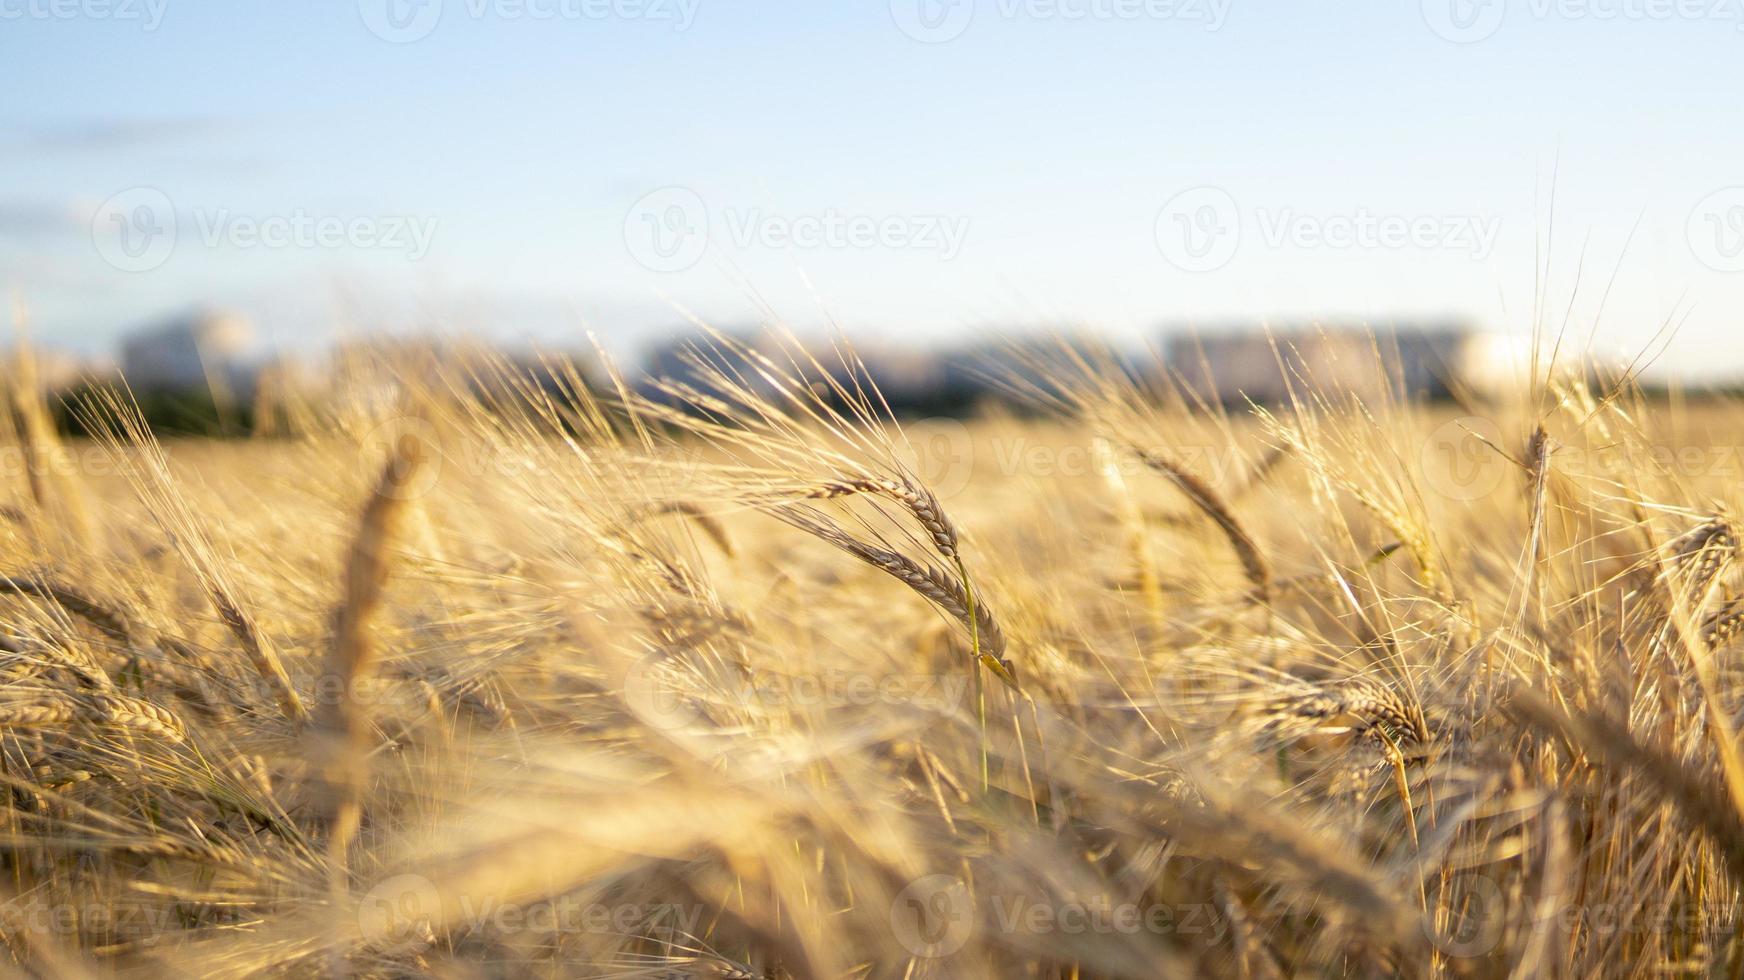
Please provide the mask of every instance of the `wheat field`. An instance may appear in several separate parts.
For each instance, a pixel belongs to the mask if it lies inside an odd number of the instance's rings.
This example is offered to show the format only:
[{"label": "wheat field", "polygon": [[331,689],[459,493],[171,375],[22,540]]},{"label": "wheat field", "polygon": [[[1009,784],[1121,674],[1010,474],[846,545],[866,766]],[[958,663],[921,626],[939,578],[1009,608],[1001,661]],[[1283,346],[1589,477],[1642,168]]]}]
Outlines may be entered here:
[{"label": "wheat field", "polygon": [[0,926],[8,972],[35,976],[1128,977],[1740,975],[1744,773],[1736,739],[1744,693],[1731,641],[1744,631],[1731,513],[1744,482],[1730,437],[1744,409],[1644,394],[1627,374],[1541,369],[1521,391],[1444,406],[1301,386],[1291,404],[1221,409],[1073,355],[1008,380],[1037,412],[897,423],[852,364],[817,365],[795,347],[651,396],[559,366],[543,385],[494,356],[354,358],[320,401],[278,391],[274,437],[222,442],[155,440],[120,393],[76,405],[96,439],[59,440],[24,363],[12,378],[0,547],[0,775],[7,788]]}]

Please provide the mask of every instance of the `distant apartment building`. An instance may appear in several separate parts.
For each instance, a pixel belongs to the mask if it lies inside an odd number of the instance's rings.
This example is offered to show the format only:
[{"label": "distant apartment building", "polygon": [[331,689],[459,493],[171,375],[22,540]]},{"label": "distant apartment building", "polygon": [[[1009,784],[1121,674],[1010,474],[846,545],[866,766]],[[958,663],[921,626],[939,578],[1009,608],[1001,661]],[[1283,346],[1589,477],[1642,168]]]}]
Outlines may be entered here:
[{"label": "distant apartment building", "polygon": [[749,330],[733,334],[736,344],[724,347],[705,338],[681,335],[649,350],[643,361],[644,391],[659,400],[667,398],[659,382],[689,386],[706,392],[716,387],[715,371],[739,379],[752,391],[768,395],[774,388],[764,375],[763,357],[787,372],[798,373],[820,390],[831,381],[849,391],[860,391],[868,378],[876,385],[876,397],[868,389],[861,393],[899,416],[967,414],[985,402],[1021,403],[1053,389],[1049,368],[1073,357],[1138,376],[1144,370],[1140,362],[1089,337],[1032,333],[953,346],[905,346],[890,341],[858,340],[845,347],[827,339],[801,343],[798,348],[768,332]]},{"label": "distant apartment building", "polygon": [[741,330],[730,333],[731,342],[724,344],[705,336],[682,333],[646,351],[642,366],[649,381],[643,385],[644,393],[658,400],[668,400],[662,385],[680,385],[706,392],[719,391],[717,374],[736,379],[750,390],[768,396],[776,390],[766,373],[768,364],[776,365],[781,372],[797,375],[821,391],[832,382],[852,390],[869,376],[878,384],[879,392],[893,407],[931,398],[946,384],[951,367],[940,354],[885,344],[868,343],[850,349],[826,340],[799,344],[766,330]]},{"label": "distant apartment building", "polygon": [[243,359],[254,335],[247,319],[224,313],[198,312],[154,323],[123,338],[119,365],[129,386],[138,391],[175,391],[202,388],[224,388],[234,391],[250,387],[251,374]]},{"label": "distant apartment building", "polygon": [[904,348],[890,343],[861,343],[850,349],[825,341],[792,346],[769,333],[751,330],[737,333],[732,344],[722,345],[694,335],[677,337],[647,351],[643,393],[658,400],[671,400],[668,385],[718,392],[718,376],[731,378],[764,397],[775,393],[766,365],[800,375],[820,393],[833,384],[855,393],[869,376],[883,403],[899,416],[969,413],[988,401],[1020,406],[1048,403],[1085,375],[1127,378],[1151,392],[1163,373],[1211,404],[1282,403],[1294,392],[1345,392],[1369,399],[1394,390],[1412,397],[1441,398],[1460,391],[1483,396],[1510,390],[1526,372],[1529,351],[1510,338],[1452,323],[1379,329],[1326,325],[1294,328],[1232,327],[1204,332],[1172,331],[1163,343],[1161,366],[1153,353],[1127,350],[1089,334],[1027,333],[953,347]]},{"label": "distant apartment building", "polygon": [[1203,333],[1175,332],[1165,340],[1164,351],[1169,369],[1192,391],[1214,402],[1230,405],[1249,401],[1276,405],[1295,393],[1340,391],[1369,399],[1395,389],[1411,396],[1438,398],[1463,391],[1486,395],[1504,390],[1525,372],[1526,353],[1514,339],[1454,323],[1390,328],[1349,327],[1324,325],[1286,329],[1235,328]]}]

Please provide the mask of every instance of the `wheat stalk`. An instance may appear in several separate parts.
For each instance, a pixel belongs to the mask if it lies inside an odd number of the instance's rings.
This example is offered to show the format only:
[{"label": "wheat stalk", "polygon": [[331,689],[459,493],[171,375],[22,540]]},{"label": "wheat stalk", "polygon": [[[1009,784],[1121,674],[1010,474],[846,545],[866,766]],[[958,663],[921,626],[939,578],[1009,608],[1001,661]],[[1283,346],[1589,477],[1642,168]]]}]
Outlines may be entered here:
[{"label": "wheat stalk", "polygon": [[814,515],[793,506],[775,506],[767,509],[777,518],[818,538],[897,579],[960,623],[978,643],[976,655],[981,664],[1015,689],[1017,684],[1012,665],[1004,656],[1006,641],[999,623],[985,603],[977,603],[958,578],[935,566],[918,562],[897,552],[866,543]]},{"label": "wheat stalk", "polygon": [[329,758],[326,778],[331,797],[329,811],[329,857],[332,888],[343,891],[350,844],[359,828],[367,769],[365,755],[370,722],[367,707],[354,699],[359,683],[370,676],[380,652],[372,634],[372,623],[380,609],[390,567],[389,554],[410,485],[423,463],[425,448],[416,436],[406,434],[396,441],[365,506],[349,549],[344,573],[345,593],[335,618],[335,635],[329,649],[326,670],[339,694],[326,705],[317,723],[317,734],[324,740]]},{"label": "wheat stalk", "polygon": [[173,712],[141,698],[113,693],[105,693],[94,697],[91,702],[94,716],[105,722],[177,743],[185,739],[187,730],[185,725]]},{"label": "wheat stalk", "polygon": [[1219,527],[1236,555],[1253,590],[1256,601],[1263,603],[1269,601],[1272,585],[1272,571],[1264,554],[1237,518],[1232,509],[1213,488],[1179,461],[1158,450],[1148,450],[1129,444],[1128,449],[1145,465],[1167,477],[1190,501]]}]

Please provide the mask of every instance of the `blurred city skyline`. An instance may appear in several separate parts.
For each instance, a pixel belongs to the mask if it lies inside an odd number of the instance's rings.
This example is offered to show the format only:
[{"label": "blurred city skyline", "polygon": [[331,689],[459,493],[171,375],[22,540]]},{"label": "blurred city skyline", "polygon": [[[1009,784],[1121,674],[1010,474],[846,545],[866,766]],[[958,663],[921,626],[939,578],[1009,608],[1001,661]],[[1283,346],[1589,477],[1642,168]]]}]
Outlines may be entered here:
[{"label": "blurred city skyline", "polygon": [[1700,379],[1744,374],[1744,139],[1727,109],[1744,76],[1744,12],[1725,0],[1415,0],[1359,10],[1222,0],[894,0],[847,6],[683,0],[360,0],[318,6],[190,0],[0,0],[0,79],[14,96],[0,113],[0,283],[26,295],[40,342],[91,353],[113,350],[126,331],[197,306],[238,310],[274,348],[308,348],[347,328],[431,326],[574,347],[589,328],[620,352],[644,350],[687,315],[729,326],[771,319],[909,345],[952,343],[1011,327],[1068,324],[1104,329],[1117,341],[1153,340],[1160,327],[1314,320],[1389,324],[1449,318],[1514,333],[1568,326],[1577,343],[1639,352],[1670,323],[1678,334],[1659,369]]}]

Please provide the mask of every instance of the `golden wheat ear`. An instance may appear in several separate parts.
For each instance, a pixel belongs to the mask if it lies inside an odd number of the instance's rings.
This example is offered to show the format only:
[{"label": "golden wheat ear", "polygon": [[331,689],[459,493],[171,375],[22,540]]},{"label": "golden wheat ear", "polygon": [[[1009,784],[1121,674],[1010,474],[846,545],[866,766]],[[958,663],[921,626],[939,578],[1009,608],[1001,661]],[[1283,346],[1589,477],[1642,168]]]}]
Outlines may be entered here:
[{"label": "golden wheat ear", "polygon": [[197,514],[170,470],[164,448],[151,431],[137,403],[126,389],[103,388],[81,399],[74,408],[75,414],[96,440],[114,458],[141,503],[197,581],[225,628],[231,633],[287,720],[300,727],[310,717],[273,642],[257,621],[234,573],[232,557],[220,553],[214,546],[202,515]]},{"label": "golden wheat ear", "polygon": [[1005,658],[1006,640],[998,620],[985,602],[978,600],[973,591],[960,577],[929,563],[918,561],[896,551],[865,542],[843,530],[833,522],[811,511],[792,505],[764,505],[772,516],[827,543],[897,579],[958,622],[969,635],[979,663],[1012,688],[1019,688],[1013,665]]},{"label": "golden wheat ear", "polygon": [[1192,503],[1218,526],[1236,555],[1252,588],[1254,599],[1261,604],[1268,602],[1272,591],[1272,573],[1270,564],[1252,536],[1238,519],[1233,509],[1213,487],[1179,461],[1162,452],[1129,445],[1129,451],[1148,467],[1164,475]]},{"label": "golden wheat ear", "polygon": [[326,672],[338,694],[325,703],[314,732],[325,744],[327,763],[326,779],[330,796],[329,823],[329,853],[335,890],[342,888],[350,843],[359,828],[367,771],[367,742],[370,723],[368,708],[356,699],[357,686],[373,673],[379,654],[372,627],[381,607],[391,565],[390,553],[412,484],[425,461],[426,447],[418,437],[405,433],[394,444],[362,512],[348,551],[344,574],[345,592],[334,618],[335,634],[329,649]]}]

